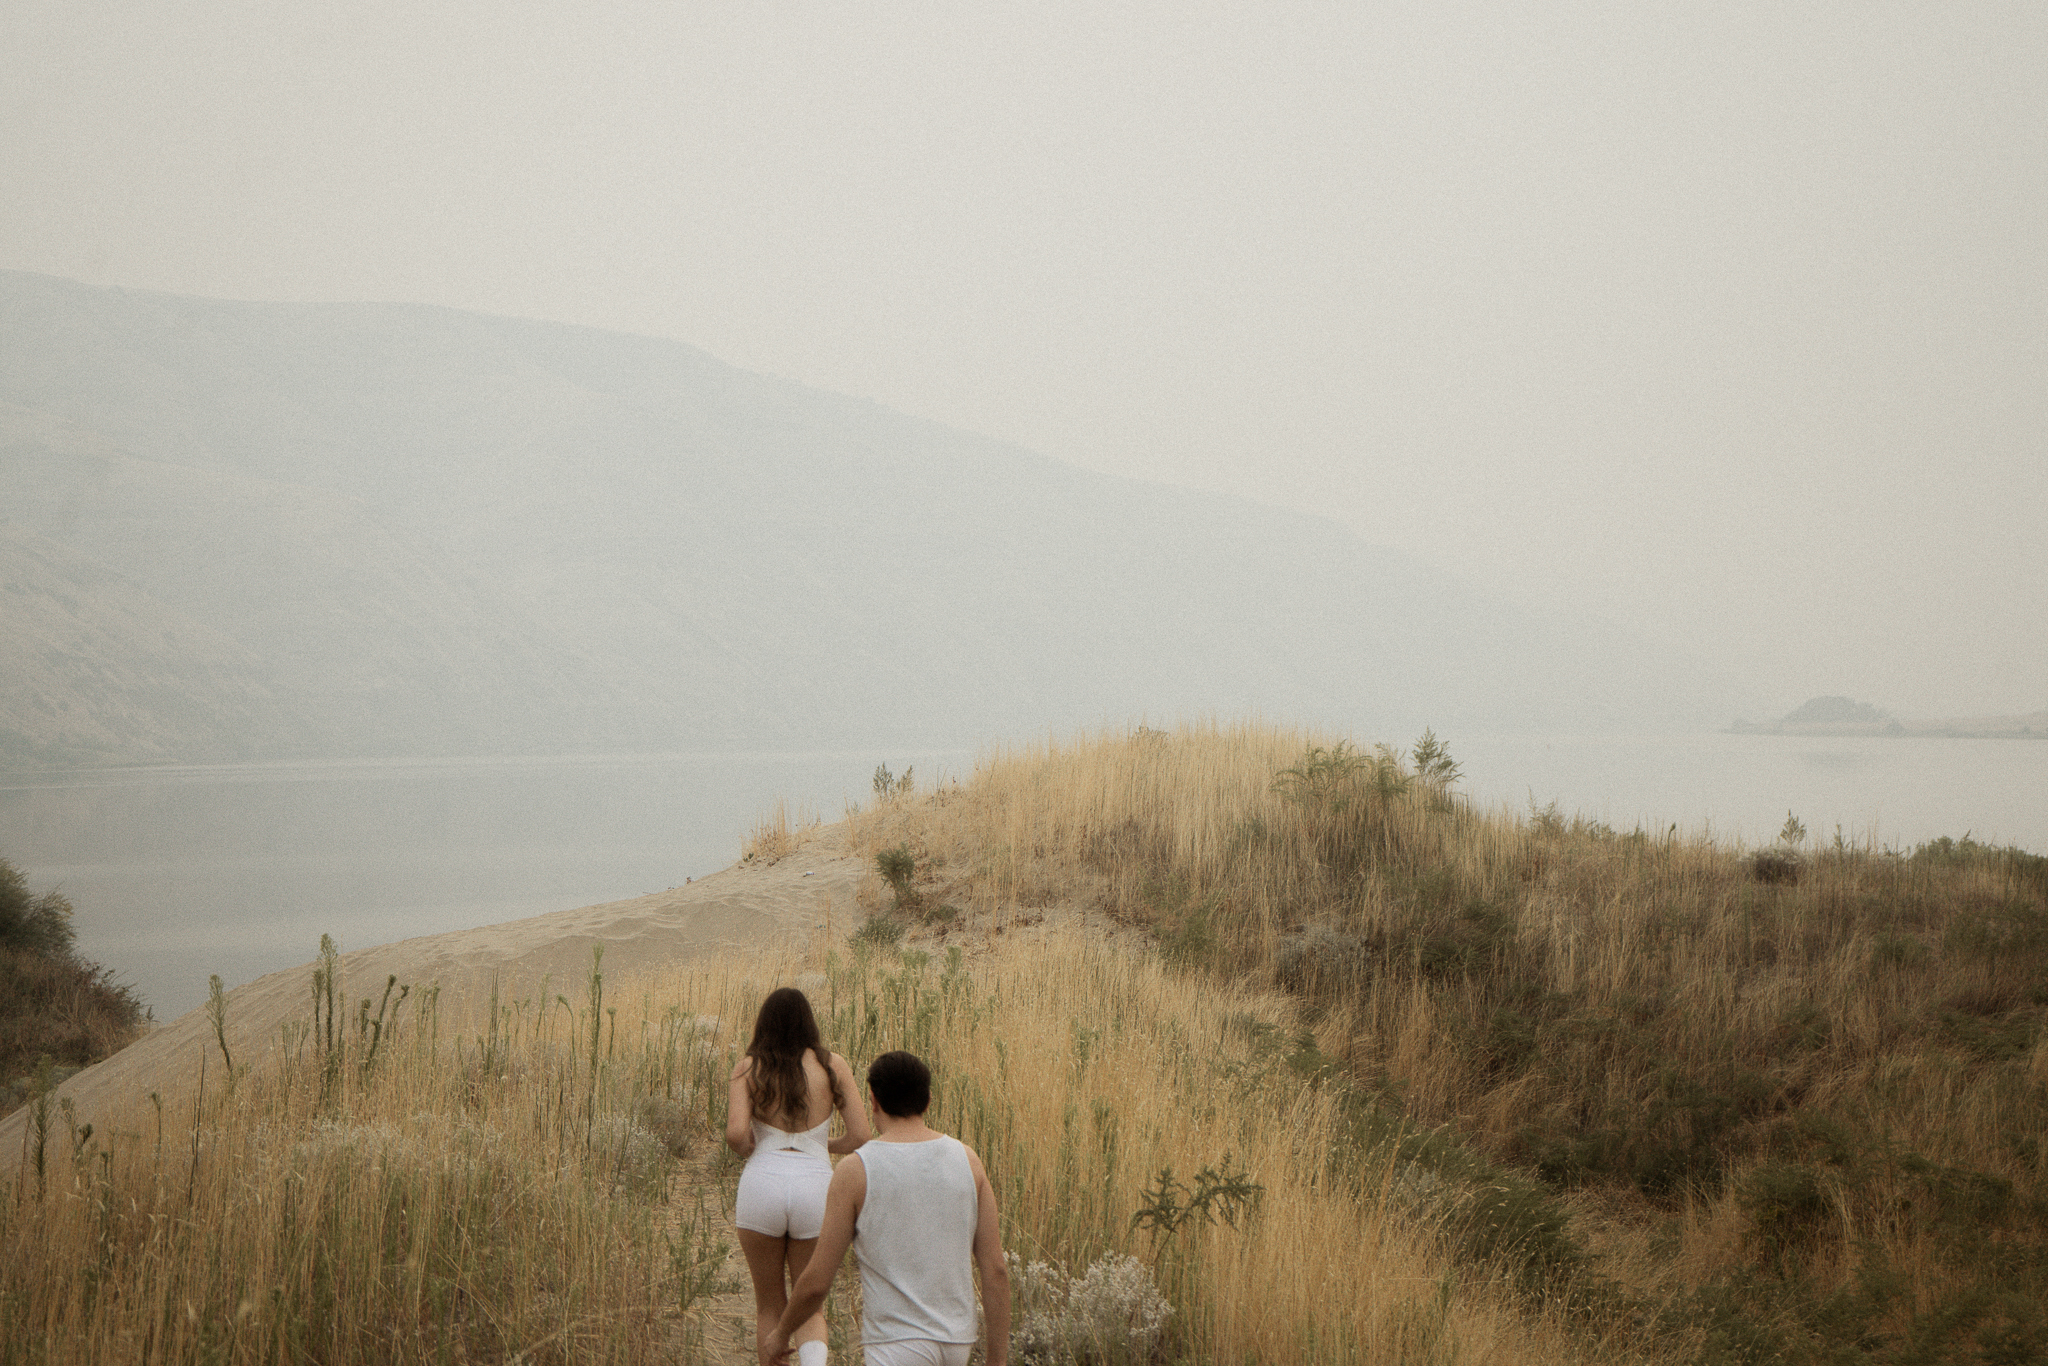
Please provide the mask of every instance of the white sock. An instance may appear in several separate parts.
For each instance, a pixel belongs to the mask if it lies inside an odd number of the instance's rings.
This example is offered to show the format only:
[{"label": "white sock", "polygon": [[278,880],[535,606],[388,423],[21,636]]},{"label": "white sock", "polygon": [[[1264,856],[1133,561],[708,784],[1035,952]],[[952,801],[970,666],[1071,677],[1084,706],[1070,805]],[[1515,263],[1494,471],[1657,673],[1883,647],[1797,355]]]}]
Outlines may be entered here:
[{"label": "white sock", "polygon": [[799,1366],[827,1366],[827,1342],[821,1339],[807,1341],[798,1345],[797,1351]]}]

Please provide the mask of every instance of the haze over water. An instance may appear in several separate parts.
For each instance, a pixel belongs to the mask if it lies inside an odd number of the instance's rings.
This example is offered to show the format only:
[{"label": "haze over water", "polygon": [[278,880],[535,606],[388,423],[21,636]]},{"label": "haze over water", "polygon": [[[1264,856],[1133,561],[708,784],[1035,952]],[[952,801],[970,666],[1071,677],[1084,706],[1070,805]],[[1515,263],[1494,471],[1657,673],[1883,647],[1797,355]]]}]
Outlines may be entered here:
[{"label": "haze over water", "polygon": [[[887,754],[828,752],[199,767],[15,776],[0,780],[0,825],[5,851],[38,890],[58,884],[77,906],[80,951],[135,985],[163,1021],[203,1002],[209,972],[231,985],[312,959],[323,932],[348,949],[647,894],[732,865],[747,833],[778,798],[834,821],[850,799],[867,798],[875,763],[913,764],[922,782],[971,772],[970,751]],[[1946,833],[2048,852],[2048,747],[2032,741],[1707,736],[1448,738],[1465,771],[1460,790],[1483,805],[1558,807],[1627,830],[1710,829],[1718,838],[1755,845],[1774,839],[1788,808],[1806,824],[1811,844],[1829,842],[1838,823],[1847,839],[1903,849]]]},{"label": "haze over water", "polygon": [[0,41],[0,266],[104,285],[238,299],[425,303],[686,340],[731,363],[1002,440],[1089,469],[1247,497],[1320,516],[1504,595],[1603,615],[1739,673],[1763,694],[1752,717],[1839,692],[1918,717],[2023,713],[2047,704],[2048,559],[2043,346],[2048,339],[2047,7],[2022,5],[1402,3],[859,5],[340,5],[16,0]]}]

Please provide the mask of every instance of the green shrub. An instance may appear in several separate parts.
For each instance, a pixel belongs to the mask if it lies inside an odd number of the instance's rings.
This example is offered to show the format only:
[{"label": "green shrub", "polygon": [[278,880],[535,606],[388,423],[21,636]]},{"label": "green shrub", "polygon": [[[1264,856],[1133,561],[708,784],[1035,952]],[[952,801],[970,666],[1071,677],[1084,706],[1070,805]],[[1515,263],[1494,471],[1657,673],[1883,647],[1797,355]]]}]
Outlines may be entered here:
[{"label": "green shrub", "polygon": [[75,931],[71,923],[72,908],[68,900],[55,890],[36,896],[30,892],[25,877],[8,860],[0,859],[0,948],[16,949],[52,958],[68,957],[75,940]]},{"label": "green shrub", "polygon": [[881,851],[877,856],[877,869],[893,890],[897,908],[904,911],[915,910],[920,898],[914,886],[915,858],[906,844],[900,844],[895,847]]},{"label": "green shrub", "polygon": [[1807,1244],[1819,1233],[1830,1205],[1819,1174],[1807,1166],[1789,1163],[1768,1163],[1749,1172],[1739,1191],[1739,1201],[1754,1221],[1756,1232],[1765,1253],[1775,1259]]},{"label": "green shrub", "polygon": [[1184,965],[1200,965],[1209,963],[1216,956],[1219,944],[1212,918],[1215,907],[1214,901],[1206,901],[1184,911],[1161,935],[1161,949],[1170,960]]},{"label": "green shrub", "polygon": [[2042,1026],[2040,1011],[2032,1009],[1999,1009],[2000,1002],[1995,998],[1987,1001],[1954,1000],[1935,1012],[1936,1038],[1987,1062],[2005,1062],[2017,1060],[2031,1053]]},{"label": "green shrub", "polygon": [[1803,1001],[1787,1012],[1780,1022],[1779,1029],[1782,1040],[1793,1047],[1815,1051],[1826,1046],[1832,1033],[1831,1023],[1820,1007],[1811,1001]]},{"label": "green shrub", "polygon": [[33,896],[17,868],[0,858],[0,1116],[20,1106],[33,1089],[30,1080],[41,1058],[69,1071],[90,1065],[118,1051],[136,1036],[148,1015],[131,986],[115,981],[112,973],[73,954],[72,910],[67,900],[55,891]]},{"label": "green shrub", "polygon": [[914,767],[907,767],[900,777],[894,776],[885,763],[877,766],[872,781],[872,789],[877,798],[886,802],[909,796],[914,790]]},{"label": "green shrub", "polygon": [[1488,1077],[1504,1079],[1520,1074],[1534,1061],[1538,1053],[1541,1024],[1539,1020],[1512,1008],[1503,1007],[1492,1010],[1483,1031],[1475,1041],[1475,1048]]},{"label": "green shrub", "polygon": [[[1416,923],[1409,929],[1416,968],[1429,977],[1465,976],[1493,966],[1499,955],[1513,945],[1516,931],[1512,916],[1477,898],[1468,900],[1454,917],[1436,917]],[[1424,879],[1422,886],[1430,886],[1432,880]]]},{"label": "green shrub", "polygon": [[1779,1285],[1746,1271],[1733,1277],[1699,1286],[1663,1309],[1654,1327],[1666,1338],[1696,1342],[1698,1366],[1752,1366],[1787,1361],[1787,1333],[1777,1301],[1782,1297]]},{"label": "green shrub", "polygon": [[1383,1099],[1341,1083],[1347,1116],[1347,1141],[1335,1161],[1341,1174],[1360,1186],[1375,1190],[1389,1184],[1389,1194],[1437,1226],[1462,1260],[1501,1268],[1521,1292],[1538,1298],[1567,1293],[1584,1304],[1609,1291],[1590,1270],[1590,1256],[1570,1229],[1570,1217],[1556,1197],[1538,1181],[1490,1161],[1447,1129],[1423,1130],[1412,1125]]},{"label": "green shrub", "polygon": [[1438,787],[1447,787],[1456,783],[1462,775],[1460,765],[1452,759],[1447,748],[1435,735],[1433,729],[1427,727],[1413,747],[1411,758],[1416,776],[1426,783]]},{"label": "green shrub", "polygon": [[858,949],[889,949],[899,944],[905,935],[906,927],[903,922],[885,914],[871,914],[851,937],[851,943]]},{"label": "green shrub", "polygon": [[1952,919],[1943,934],[1944,949],[1985,958],[1997,958],[2018,953],[2037,953],[2048,949],[2048,905],[2015,898],[1970,910]]},{"label": "green shrub", "polygon": [[1751,876],[1758,882],[1769,884],[1796,884],[1801,876],[1802,864],[1798,854],[1789,849],[1767,848],[1756,852],[1749,860]]}]

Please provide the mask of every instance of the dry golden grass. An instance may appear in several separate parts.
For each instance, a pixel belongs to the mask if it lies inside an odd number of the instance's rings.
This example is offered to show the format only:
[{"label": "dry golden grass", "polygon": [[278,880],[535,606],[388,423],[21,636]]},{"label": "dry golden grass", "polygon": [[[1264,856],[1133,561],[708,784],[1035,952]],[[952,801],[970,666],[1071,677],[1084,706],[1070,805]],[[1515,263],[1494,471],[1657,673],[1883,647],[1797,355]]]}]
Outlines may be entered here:
[{"label": "dry golden grass", "polygon": [[[1301,1030],[1297,1004],[1268,991],[1218,985],[1078,932],[1015,938],[996,953],[939,967],[912,955],[897,967],[883,956],[834,974],[824,1000],[835,1040],[860,1057],[905,1046],[933,1060],[938,1086],[933,1122],[976,1146],[991,1169],[1012,1252],[1077,1273],[1108,1252],[1132,1253],[1153,1267],[1179,1311],[1177,1354],[1191,1361],[1354,1362],[1536,1362],[1574,1359],[1561,1326],[1519,1307],[1486,1264],[1455,1266],[1437,1237],[1438,1215],[1387,1200],[1396,1152],[1361,1152],[1342,1093],[1310,1083],[1290,1065],[1290,1042]],[[1149,1235],[1132,1222],[1167,1168],[1193,1188],[1201,1170],[1227,1168],[1264,1187],[1242,1224],[1191,1222],[1172,1234]]]},{"label": "dry golden grass", "polygon": [[115,1053],[141,1035],[145,1013],[131,990],[116,984],[105,970],[67,954],[56,956],[0,946],[0,1118],[14,1111],[33,1089],[39,1064],[47,1059],[59,1075],[66,1075]]},{"label": "dry golden grass", "polygon": [[[2039,1359],[2048,1289],[2042,1132],[2048,1129],[2048,878],[2027,858],[1956,845],[1907,859],[1855,848],[1812,852],[1764,879],[1746,854],[1691,837],[1620,834],[1555,816],[1475,812],[1395,761],[1294,732],[1212,726],[1100,737],[991,757],[970,782],[850,814],[845,836],[865,855],[906,845],[918,861],[919,904],[959,904],[968,956],[874,953],[832,963],[736,960],[506,1002],[413,1000],[372,1061],[356,1022],[296,1033],[282,1069],[179,1090],[88,1137],[48,1113],[43,1151],[0,1205],[0,1361],[710,1360],[704,1305],[733,1268],[718,1240],[733,1164],[713,1160],[727,1066],[762,993],[794,977],[813,993],[833,1045],[856,1062],[901,1045],[932,1057],[940,1080],[935,1121],[980,1148],[998,1186],[1012,1250],[1077,1274],[1106,1253],[1135,1252],[1177,1305],[1169,1356],[1198,1362],[2025,1361]],[[1264,1190],[1247,1220],[1148,1234],[1133,1216],[1224,1161]],[[1142,935],[1058,933],[1050,907],[1101,908]],[[807,833],[782,815],[749,848],[757,858]]]},{"label": "dry golden grass", "polygon": [[[58,1116],[41,1166],[25,1163],[0,1221],[0,1358],[9,1361],[709,1361],[703,1305],[738,1267],[721,1242],[735,1165],[713,1162],[709,1187],[691,1188],[677,1154],[712,1152],[723,1117],[723,1077],[761,995],[782,980],[810,990],[835,1046],[858,1061],[907,1045],[932,1058],[939,1082],[933,1119],[980,1149],[998,1186],[1011,1250],[1077,1272],[1108,1251],[1132,1251],[1152,1267],[1178,1308],[1166,1345],[1181,1360],[1498,1363],[1582,1360],[1561,1324],[1526,1312],[1483,1263],[1455,1266],[1437,1239],[1435,1213],[1388,1199],[1395,1157],[1362,1156],[1339,1093],[1301,1077],[1275,1042],[1298,1034],[1297,1004],[1267,991],[1218,987],[1112,945],[1055,933],[936,963],[919,954],[859,956],[807,974],[794,962],[726,960],[518,1002],[421,1001],[370,1057],[344,1019],[345,1049],[329,1055],[323,1026],[297,1029],[281,1070],[209,1080],[136,1113],[104,1133],[72,1135]],[[1225,1160],[1264,1190],[1236,1225],[1192,1223],[1154,1238],[1132,1224],[1166,1167],[1187,1179]]]},{"label": "dry golden grass", "polygon": [[813,812],[801,811],[792,816],[784,799],[778,798],[771,809],[756,825],[742,843],[742,861],[774,862],[795,851],[819,828],[820,820]]},{"label": "dry golden grass", "polygon": [[[1406,1113],[1581,1197],[1579,1227],[1641,1304],[1712,1320],[1695,1291],[1763,1278],[1774,1287],[1722,1315],[1768,1318],[1784,1342],[1901,1343],[1947,1333],[1965,1351],[2048,1330],[2048,1142],[2048,864],[2014,852],[1939,845],[1910,858],[1856,846],[1782,852],[1776,866],[1693,834],[1620,832],[1552,812],[1477,812],[1388,753],[1342,750],[1332,738],[1248,724],[1084,737],[990,755],[968,784],[920,805],[865,813],[848,826],[855,850],[908,844],[940,895],[1002,917],[1076,898],[1154,932],[1167,954],[1217,976],[1281,984],[1318,1012],[1319,1030],[1359,1083],[1395,1094]],[[1866,1320],[1860,1339],[1829,1318]]]},{"label": "dry golden grass", "polygon": [[696,1328],[677,1297],[706,1229],[686,1198],[669,1218],[659,1216],[675,1155],[701,1143],[716,1061],[689,1013],[646,1000],[615,1014],[595,978],[574,1007],[565,998],[441,1003],[431,991],[389,1013],[380,1032],[341,1018],[330,1047],[326,1021],[289,1028],[281,1065],[227,1076],[217,1055],[95,1131],[38,1105],[0,1220],[0,1360],[32,1362],[656,1360],[689,1343]]}]

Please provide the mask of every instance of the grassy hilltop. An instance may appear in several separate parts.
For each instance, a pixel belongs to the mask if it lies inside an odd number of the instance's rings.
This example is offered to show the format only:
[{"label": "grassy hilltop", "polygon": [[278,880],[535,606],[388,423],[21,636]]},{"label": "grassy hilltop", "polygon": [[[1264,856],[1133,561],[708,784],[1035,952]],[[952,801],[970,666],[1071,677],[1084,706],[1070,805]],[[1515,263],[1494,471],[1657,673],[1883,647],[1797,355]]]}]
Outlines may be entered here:
[{"label": "grassy hilltop", "polygon": [[984,766],[967,788],[879,818],[941,885],[924,899],[992,908],[1097,900],[1119,919],[1148,929],[1168,959],[1214,981],[1271,984],[1297,1003],[1296,1063],[1347,1092],[1358,1111],[1426,1127],[1402,1151],[1476,1180],[1439,1211],[1456,1228],[1463,1201],[1507,1200],[1522,1223],[1502,1232],[1525,1283],[1578,1287],[1591,1322],[1632,1323],[1640,1350],[1678,1360],[2048,1360],[2048,1032],[2048,858],[1944,839],[1905,855],[1838,844],[1808,851],[1796,827],[1774,848],[1753,852],[1534,812],[1527,817],[1477,811],[1455,796],[1456,765],[1427,740],[1411,757],[1246,729],[1158,734],[1016,754]]},{"label": "grassy hilltop", "polygon": [[486,1000],[441,999],[429,984],[358,1006],[327,961],[276,1068],[213,1057],[208,1077],[170,1078],[126,1120],[92,1132],[44,1101],[0,1217],[0,1360],[742,1360],[750,1343],[730,1331],[733,1262],[719,1226],[737,1169],[717,1149],[725,1069],[763,992],[794,978],[818,1001],[832,1044],[857,1061],[900,1045],[931,1055],[940,1081],[935,1120],[981,1148],[997,1184],[1027,1301],[1018,1345],[1040,1361],[2027,1363],[2048,1343],[2048,859],[1948,840],[1905,854],[1787,840],[1767,851],[1473,808],[1457,796],[1455,761],[1430,740],[1401,755],[1264,727],[1116,735],[994,756],[968,782],[922,797],[894,784],[840,827],[763,823],[748,857],[771,861],[802,841],[834,840],[873,869],[852,950],[819,962],[733,957],[647,975]]}]

